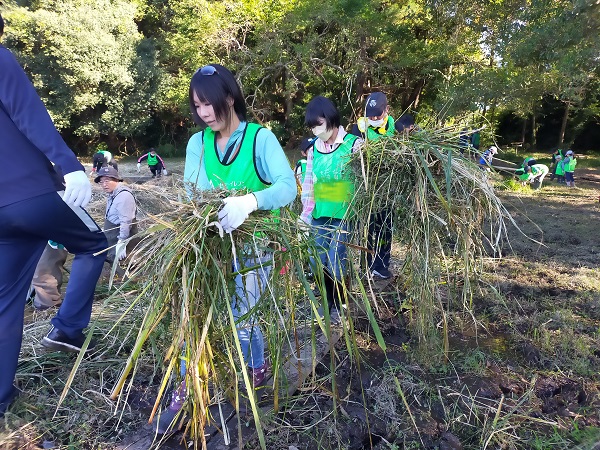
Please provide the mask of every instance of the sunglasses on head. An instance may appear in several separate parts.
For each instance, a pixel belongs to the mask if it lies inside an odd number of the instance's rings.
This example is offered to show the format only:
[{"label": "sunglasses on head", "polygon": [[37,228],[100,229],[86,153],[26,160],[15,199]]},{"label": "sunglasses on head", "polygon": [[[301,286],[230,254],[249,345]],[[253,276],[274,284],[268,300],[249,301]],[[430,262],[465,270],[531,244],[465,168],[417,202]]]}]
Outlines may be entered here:
[{"label": "sunglasses on head", "polygon": [[213,66],[211,65],[207,65],[198,69],[196,72],[200,72],[201,75],[210,76],[211,76],[218,73],[217,69]]}]

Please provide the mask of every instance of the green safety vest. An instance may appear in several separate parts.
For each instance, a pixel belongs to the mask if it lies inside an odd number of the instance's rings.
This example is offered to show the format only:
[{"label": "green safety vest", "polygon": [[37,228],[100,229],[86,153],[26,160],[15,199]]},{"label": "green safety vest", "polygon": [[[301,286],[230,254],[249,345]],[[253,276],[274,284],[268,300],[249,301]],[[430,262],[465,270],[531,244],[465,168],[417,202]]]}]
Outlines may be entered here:
[{"label": "green safety vest", "polygon": [[148,153],[147,162],[149,166],[154,166],[158,164],[158,156],[156,153],[153,157],[150,153]]},{"label": "green safety vest", "polygon": [[354,191],[354,185],[350,178],[346,167],[352,152],[352,148],[358,137],[348,133],[341,144],[332,153],[321,153],[314,147],[313,169],[315,206],[312,214],[314,218],[328,217],[340,219],[346,218]]},{"label": "green safety vest", "polygon": [[386,126],[386,130],[383,134],[378,131],[379,130],[368,125],[367,132],[367,139],[374,141],[379,139],[385,136],[392,136],[395,132],[394,119],[388,115],[388,120]]},{"label": "green safety vest", "polygon": [[300,182],[303,183],[305,178],[306,172],[307,160],[304,158],[297,162],[297,167],[300,167],[301,173],[301,178]]},{"label": "green safety vest", "polygon": [[566,158],[569,160],[565,160],[563,165],[565,173],[566,172],[574,172],[577,162],[576,158],[568,157]]},{"label": "green safety vest", "polygon": [[519,178],[520,181],[526,181],[530,178],[530,174],[529,173],[525,173],[523,169],[518,169],[515,171],[515,175]]},{"label": "green safety vest", "polygon": [[206,128],[203,133],[204,159],[207,176],[209,181],[214,188],[224,188],[228,190],[237,189],[247,189],[251,192],[255,192],[260,191],[268,187],[271,183],[261,179],[256,168],[255,154],[256,140],[257,135],[262,126],[252,123],[248,123],[238,144],[239,148],[235,157],[226,165],[219,160],[219,156],[215,134],[210,128]]}]

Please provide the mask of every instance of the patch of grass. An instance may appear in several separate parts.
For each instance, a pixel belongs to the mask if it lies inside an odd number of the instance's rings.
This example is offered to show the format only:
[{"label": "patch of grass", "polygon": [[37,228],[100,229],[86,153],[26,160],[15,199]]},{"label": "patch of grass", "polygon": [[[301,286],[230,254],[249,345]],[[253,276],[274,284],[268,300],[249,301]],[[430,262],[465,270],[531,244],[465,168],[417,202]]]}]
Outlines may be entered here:
[{"label": "patch of grass", "polygon": [[460,365],[464,372],[469,373],[481,375],[485,372],[486,364],[486,356],[484,352],[479,349],[473,349],[461,354],[458,359]]},{"label": "patch of grass", "polygon": [[502,191],[509,191],[517,193],[527,192],[529,193],[533,191],[529,185],[524,185],[517,180],[513,178],[509,178],[495,184],[495,189]]}]

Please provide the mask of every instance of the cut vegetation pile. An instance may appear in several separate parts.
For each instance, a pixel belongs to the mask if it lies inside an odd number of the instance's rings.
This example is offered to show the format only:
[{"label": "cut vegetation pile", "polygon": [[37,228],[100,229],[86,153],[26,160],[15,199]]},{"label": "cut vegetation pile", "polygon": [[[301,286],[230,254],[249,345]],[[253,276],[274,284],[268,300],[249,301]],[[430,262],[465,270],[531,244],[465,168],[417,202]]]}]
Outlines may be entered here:
[{"label": "cut vegetation pile", "polygon": [[[569,225],[574,231],[554,254],[550,243],[564,235],[554,226],[544,236],[527,222],[525,212],[542,225],[560,206],[560,188],[546,187],[539,193],[520,193],[518,208],[509,204],[516,194],[504,190],[501,194],[513,216],[498,199],[486,174],[468,159],[458,157],[456,131],[446,129],[371,143],[350,162],[356,175],[356,223],[349,252],[350,274],[343,327],[333,329],[343,337],[324,362],[295,360],[302,347],[314,348],[316,340],[332,333],[327,319],[314,321],[322,299],[315,296],[305,275],[315,243],[299,235],[296,226],[298,203],[276,218],[265,212],[254,213],[234,234],[221,236],[216,220],[221,193],[189,201],[177,178],[133,187],[143,212],[145,237],[129,265],[129,281],[115,284],[111,293],[100,283],[91,331],[102,339],[94,356],[75,361],[72,355],[40,352],[39,340],[46,333],[52,312],[29,312],[17,382],[23,392],[12,407],[0,436],[0,448],[31,448],[35,445],[59,448],[114,448],[121,438],[139,429],[168,402],[168,392],[181,382],[180,362],[188,367],[185,378],[192,401],[184,407],[186,435],[201,447],[204,424],[222,426],[223,420],[213,405],[224,400],[248,410],[239,423],[243,430],[252,422],[258,433],[243,439],[247,447],[316,449],[349,448],[459,448],[572,448],[576,443],[593,442],[598,427],[598,338],[600,302],[596,267],[591,262],[600,245],[591,227],[583,228],[575,206],[568,211]],[[261,399],[248,394],[251,382],[244,368],[231,308],[235,274],[232,262],[255,252],[271,256],[258,270],[271,266],[274,276],[256,310],[273,368],[273,386]],[[395,239],[393,261],[398,276],[385,292],[376,292],[364,269],[366,224],[372,211],[393,210]],[[289,362],[310,365],[311,375],[293,396],[287,391],[291,381],[283,366]],[[499,260],[489,257],[510,251],[505,241],[507,231],[520,254]],[[575,257],[591,266],[567,270],[579,243],[583,246]],[[257,407],[266,404],[279,414],[265,416]],[[549,243],[545,248],[520,233],[519,227],[537,240]],[[538,202],[548,191],[552,200],[545,209]],[[102,200],[92,212],[103,217]],[[574,269],[573,277],[550,279]],[[577,193],[570,192],[569,202],[577,201]],[[514,218],[518,227],[505,228]],[[319,286],[319,266],[313,269]],[[555,293],[563,306],[556,309]],[[166,446],[177,448],[172,438]]]}]

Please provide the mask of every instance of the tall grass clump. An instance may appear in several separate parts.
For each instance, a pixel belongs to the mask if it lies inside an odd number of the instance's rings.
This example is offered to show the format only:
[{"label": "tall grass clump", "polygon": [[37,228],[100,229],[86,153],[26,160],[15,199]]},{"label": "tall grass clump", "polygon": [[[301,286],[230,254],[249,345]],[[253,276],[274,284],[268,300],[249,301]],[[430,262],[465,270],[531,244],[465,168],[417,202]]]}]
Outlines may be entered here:
[{"label": "tall grass clump", "polygon": [[[131,307],[142,308],[145,312],[133,349],[111,396],[115,401],[126,395],[134,380],[140,355],[149,351],[163,354],[162,378],[151,420],[161,408],[161,398],[185,379],[189,398],[183,414],[192,419],[186,422],[186,430],[198,446],[204,439],[204,427],[209,422],[221,427],[220,417],[211,417],[210,406],[227,400],[238,409],[243,401],[252,412],[260,441],[264,444],[256,396],[243,358],[231,305],[235,290],[235,276],[271,266],[273,275],[256,307],[249,313],[257,318],[265,337],[267,347],[266,354],[273,368],[273,388],[270,400],[278,409],[280,393],[288,393],[289,379],[282,368],[285,363],[304,364],[314,370],[314,359],[300,360],[300,349],[304,344],[315,346],[318,326],[328,338],[331,332],[328,315],[324,321],[315,314],[321,303],[316,299],[304,274],[310,253],[314,254],[314,242],[305,237],[299,238],[295,214],[284,208],[277,217],[268,212],[255,212],[232,234],[224,234],[217,220],[217,213],[223,196],[236,193],[206,193],[188,202],[178,201],[186,193],[180,185],[164,195],[171,208],[170,212],[152,216],[154,223],[145,232],[145,236],[134,252],[128,271],[129,280],[112,295],[116,298],[125,295],[134,297]],[[354,332],[349,317],[343,329],[350,354],[355,354]],[[243,263],[250,255],[267,255],[266,261],[246,268]],[[322,281],[322,269],[318,260],[314,262],[315,277]],[[183,377],[179,369],[184,362],[187,369]],[[236,273],[232,261],[240,262],[240,268]],[[371,314],[373,328],[378,332],[376,320]],[[336,370],[332,359],[332,374]]]},{"label": "tall grass clump", "polygon": [[[475,282],[482,269],[481,258],[486,254],[500,255],[500,243],[506,236],[506,222],[514,222],[496,194],[486,172],[480,169],[467,155],[461,155],[457,148],[459,129],[446,129],[420,130],[390,138],[366,142],[362,152],[354,156],[352,164],[356,179],[355,207],[359,223],[368,223],[371,214],[387,210],[392,211],[394,241],[400,244],[403,256],[401,273],[407,300],[404,305],[410,312],[409,326],[418,340],[420,350],[427,354],[448,355],[448,314],[452,310],[457,308],[471,313]],[[365,240],[367,231],[363,229],[360,239]]]}]

